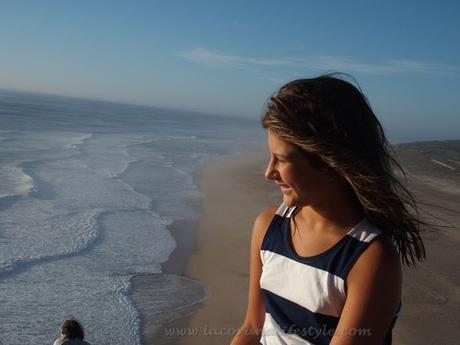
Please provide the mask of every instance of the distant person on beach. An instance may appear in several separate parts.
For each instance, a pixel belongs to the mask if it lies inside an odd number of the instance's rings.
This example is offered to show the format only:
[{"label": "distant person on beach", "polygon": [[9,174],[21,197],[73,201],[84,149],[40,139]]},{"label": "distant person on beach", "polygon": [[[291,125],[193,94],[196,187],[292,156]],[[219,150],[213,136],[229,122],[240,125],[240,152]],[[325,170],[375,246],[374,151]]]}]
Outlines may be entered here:
[{"label": "distant person on beach", "polygon": [[88,342],[84,341],[84,336],[85,336],[83,327],[79,321],[72,319],[68,319],[70,320],[65,320],[61,327],[60,332],[60,337],[54,341],[53,345],[59,345],[63,344],[68,345],[90,345]]},{"label": "distant person on beach", "polygon": [[394,169],[405,175],[403,170],[392,156],[392,151],[380,123],[360,89],[344,79],[345,74],[329,74],[314,78],[294,80],[281,87],[268,101],[261,120],[263,127],[267,130],[270,159],[264,177],[280,186],[283,197],[282,203],[259,213],[254,224],[251,244],[249,294],[247,312],[244,322],[231,344],[296,345],[305,344],[326,345],[388,345],[392,343],[392,331],[401,307],[402,264],[414,265],[425,258],[425,249],[420,234],[421,226],[427,224],[419,218],[417,203],[406,188],[396,177]]}]

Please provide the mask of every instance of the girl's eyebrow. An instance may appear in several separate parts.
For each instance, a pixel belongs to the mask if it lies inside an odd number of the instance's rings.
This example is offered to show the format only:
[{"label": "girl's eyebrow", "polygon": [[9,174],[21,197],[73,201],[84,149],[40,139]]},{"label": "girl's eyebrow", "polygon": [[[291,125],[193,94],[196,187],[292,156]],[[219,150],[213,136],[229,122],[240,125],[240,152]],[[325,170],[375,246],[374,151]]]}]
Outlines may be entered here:
[{"label": "girl's eyebrow", "polygon": [[281,158],[288,158],[289,156],[283,154],[273,153],[273,155]]}]

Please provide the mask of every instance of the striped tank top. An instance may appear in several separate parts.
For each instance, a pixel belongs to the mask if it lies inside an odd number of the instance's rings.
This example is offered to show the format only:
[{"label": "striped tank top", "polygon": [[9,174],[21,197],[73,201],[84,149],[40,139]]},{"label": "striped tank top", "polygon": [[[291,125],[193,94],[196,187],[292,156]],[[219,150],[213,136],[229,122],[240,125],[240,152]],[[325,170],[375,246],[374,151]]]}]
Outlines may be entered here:
[{"label": "striped tank top", "polygon": [[[260,255],[263,264],[260,284],[265,301],[265,320],[260,343],[264,345],[304,345],[308,344],[319,345],[329,344],[339,320],[340,315],[346,299],[344,284],[348,273],[354,263],[373,239],[383,232],[364,218],[357,224],[339,241],[323,253],[310,257],[300,257],[292,249],[289,241],[290,235],[290,218],[296,206],[289,208],[283,203],[276,212],[268,228],[262,243]],[[386,335],[383,345],[391,344],[391,333],[398,314],[395,314],[391,325]],[[402,307],[400,303],[398,310]]]}]

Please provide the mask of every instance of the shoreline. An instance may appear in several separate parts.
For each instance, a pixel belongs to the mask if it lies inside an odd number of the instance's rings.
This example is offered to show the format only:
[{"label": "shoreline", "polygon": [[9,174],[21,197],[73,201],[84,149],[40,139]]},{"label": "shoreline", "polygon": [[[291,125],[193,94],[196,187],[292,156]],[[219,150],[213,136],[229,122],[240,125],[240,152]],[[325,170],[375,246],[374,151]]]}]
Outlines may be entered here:
[{"label": "shoreline", "polygon": [[281,203],[282,196],[278,188],[272,183],[265,180],[264,175],[268,154],[265,147],[258,147],[247,153],[214,162],[206,167],[201,174],[199,187],[204,194],[202,207],[203,216],[197,224],[196,239],[196,250],[188,260],[185,272],[186,277],[204,282],[208,286],[209,296],[195,313],[184,319],[178,324],[173,323],[167,327],[179,327],[184,323],[187,336],[177,337],[174,343],[179,345],[229,343],[237,329],[241,326],[246,313],[249,276],[249,249],[253,223],[257,215],[266,208]]},{"label": "shoreline", "polygon": [[[254,160],[262,160],[262,165],[266,163],[263,154],[266,150],[265,146],[252,144],[248,146],[245,151],[239,153],[226,155],[217,159],[213,159],[197,169],[192,176],[193,180],[202,194],[200,199],[186,201],[187,206],[192,208],[199,216],[197,220],[176,220],[169,227],[172,236],[176,242],[177,246],[166,262],[161,263],[161,273],[154,273],[138,274],[132,277],[130,296],[139,312],[141,320],[141,344],[146,345],[158,345],[177,344],[186,337],[165,336],[164,328],[187,328],[193,318],[193,315],[206,305],[209,294],[207,283],[188,273],[189,262],[196,253],[199,245],[198,232],[206,215],[205,204],[209,194],[208,185],[209,178],[213,179],[216,167],[220,171],[218,174],[220,178],[229,179],[233,177],[227,172],[232,165],[240,163],[246,164]],[[185,307],[186,311],[184,315],[169,321],[158,323],[155,318],[155,303],[149,299],[150,291],[158,286],[158,281],[169,275],[175,276],[182,280],[201,284],[201,298],[191,306]],[[263,170],[260,170],[258,176],[264,185]],[[248,224],[250,234],[254,218]]]},{"label": "shoreline", "polygon": [[[161,273],[154,273],[136,274],[131,279],[131,288],[130,297],[139,313],[140,319],[140,336],[142,345],[159,345],[174,344],[174,342],[169,342],[171,338],[163,336],[160,330],[172,323],[178,327],[185,327],[189,314],[198,309],[203,300],[207,298],[207,289],[204,283],[197,281],[198,284],[202,284],[202,291],[197,293],[197,301],[192,303],[186,315],[175,318],[171,321],[157,321],[156,303],[152,301],[159,296],[154,296],[150,299],[150,292],[157,287],[157,282],[165,277],[170,275],[182,280],[189,279],[184,276],[186,267],[187,261],[195,250],[195,240],[198,220],[203,216],[202,205],[204,194],[201,198],[186,201],[184,204],[193,209],[198,215],[197,220],[176,220],[167,227],[176,243],[176,247],[170,255],[167,261],[161,263]],[[193,182],[198,186],[199,179],[203,171],[209,163],[198,168],[192,175]]]}]

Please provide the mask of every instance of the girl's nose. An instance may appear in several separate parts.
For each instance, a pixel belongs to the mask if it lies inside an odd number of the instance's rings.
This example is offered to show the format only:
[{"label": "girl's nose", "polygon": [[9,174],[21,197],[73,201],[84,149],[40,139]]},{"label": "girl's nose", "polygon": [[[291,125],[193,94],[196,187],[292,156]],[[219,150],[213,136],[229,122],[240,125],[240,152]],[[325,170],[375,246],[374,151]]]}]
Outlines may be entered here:
[{"label": "girl's nose", "polygon": [[275,168],[274,169],[273,161],[271,158],[270,160],[265,171],[265,179],[269,180],[273,180],[276,178],[277,172]]}]

